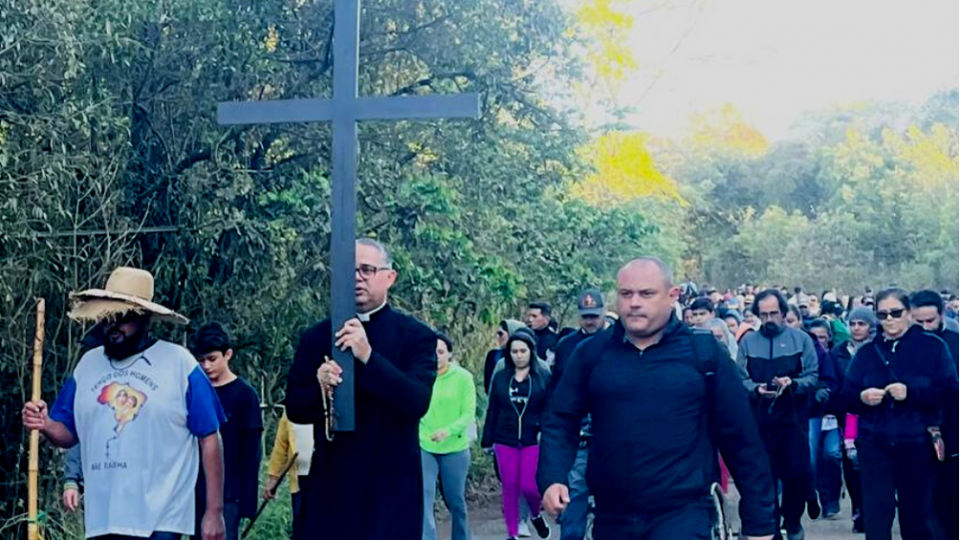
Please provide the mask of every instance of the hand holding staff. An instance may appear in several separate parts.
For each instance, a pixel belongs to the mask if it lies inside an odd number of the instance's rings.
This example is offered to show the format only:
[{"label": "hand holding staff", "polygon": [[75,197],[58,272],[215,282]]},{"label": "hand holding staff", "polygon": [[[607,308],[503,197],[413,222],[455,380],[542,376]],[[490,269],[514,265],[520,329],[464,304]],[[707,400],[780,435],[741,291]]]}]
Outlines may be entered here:
[{"label": "hand holding staff", "polygon": [[[39,458],[39,442],[40,430],[33,429],[30,433],[28,480],[28,540],[39,540],[39,528],[37,520],[38,514],[38,480]],[[39,299],[37,306],[36,329],[33,356],[32,392],[30,400],[34,403],[40,402],[41,392],[43,347],[45,335],[44,329],[45,319],[45,299]]]}]

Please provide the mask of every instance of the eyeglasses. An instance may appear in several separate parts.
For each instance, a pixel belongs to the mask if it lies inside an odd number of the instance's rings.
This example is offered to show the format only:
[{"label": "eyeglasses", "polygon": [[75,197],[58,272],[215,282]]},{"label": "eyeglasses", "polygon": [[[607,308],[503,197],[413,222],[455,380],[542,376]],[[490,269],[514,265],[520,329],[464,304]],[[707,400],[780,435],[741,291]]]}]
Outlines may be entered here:
[{"label": "eyeglasses", "polygon": [[371,265],[366,264],[362,264],[355,269],[356,273],[357,273],[364,279],[369,279],[375,276],[378,271],[385,270],[390,270],[393,268],[387,267],[378,267]]},{"label": "eyeglasses", "polygon": [[888,312],[883,311],[879,311],[876,313],[877,319],[882,321],[887,319],[889,316],[893,319],[897,319],[901,318],[905,311],[905,309],[895,309]]}]

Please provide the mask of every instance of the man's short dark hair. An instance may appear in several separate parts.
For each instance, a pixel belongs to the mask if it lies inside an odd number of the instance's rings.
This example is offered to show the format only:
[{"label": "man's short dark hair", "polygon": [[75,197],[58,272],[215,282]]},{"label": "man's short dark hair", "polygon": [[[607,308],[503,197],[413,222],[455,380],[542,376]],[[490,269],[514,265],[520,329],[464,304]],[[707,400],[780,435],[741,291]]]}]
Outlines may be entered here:
[{"label": "man's short dark hair", "polygon": [[785,317],[789,309],[789,305],[783,294],[778,289],[765,289],[755,296],[754,302],[751,306],[751,312],[759,318],[760,316],[759,306],[762,301],[770,297],[774,297],[777,299],[780,313]]},{"label": "man's short dark hair", "polygon": [[913,293],[910,297],[909,302],[911,307],[922,307],[933,306],[937,308],[937,313],[942,315],[944,311],[944,304],[942,296],[938,293],[932,290],[921,290]]},{"label": "man's short dark hair", "polygon": [[540,310],[541,314],[548,317],[551,316],[551,307],[549,303],[543,302],[533,302],[528,305],[528,309],[536,309]]},{"label": "man's short dark hair", "polygon": [[712,313],[716,312],[715,311],[715,307],[712,301],[708,298],[697,298],[691,305],[691,309],[695,311],[698,310],[706,310]]},{"label": "man's short dark hair", "polygon": [[230,336],[221,323],[214,321],[203,325],[197,332],[194,337],[191,348],[191,352],[198,357],[206,355],[214,352],[220,352],[224,354],[232,348]]},{"label": "man's short dark hair", "polygon": [[454,349],[452,340],[445,334],[437,331],[436,336],[438,340],[444,342],[448,350],[451,354],[454,350]]}]

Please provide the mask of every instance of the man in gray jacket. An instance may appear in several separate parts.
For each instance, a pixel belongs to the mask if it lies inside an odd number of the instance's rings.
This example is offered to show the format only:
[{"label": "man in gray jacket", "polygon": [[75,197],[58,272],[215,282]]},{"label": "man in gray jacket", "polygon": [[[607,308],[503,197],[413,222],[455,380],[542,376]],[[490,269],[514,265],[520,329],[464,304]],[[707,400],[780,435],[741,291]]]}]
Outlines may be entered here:
[{"label": "man in gray jacket", "polygon": [[752,310],[762,323],[760,331],[748,333],[740,343],[738,360],[744,385],[750,396],[750,403],[766,447],[774,479],[783,483],[782,502],[778,509],[786,527],[788,540],[803,540],[804,533],[800,522],[811,481],[808,434],[808,413],[807,400],[816,392],[818,379],[818,360],[812,340],[805,332],[785,326],[785,317],[789,308],[786,300],[780,292],[769,288],[757,295]]}]

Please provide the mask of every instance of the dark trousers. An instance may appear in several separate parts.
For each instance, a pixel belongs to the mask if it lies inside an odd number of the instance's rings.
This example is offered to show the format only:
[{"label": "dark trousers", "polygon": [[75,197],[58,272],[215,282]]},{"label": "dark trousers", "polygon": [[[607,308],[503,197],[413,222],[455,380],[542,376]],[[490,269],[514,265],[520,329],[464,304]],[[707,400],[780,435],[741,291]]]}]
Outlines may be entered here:
[{"label": "dark trousers", "polygon": [[793,532],[800,527],[801,518],[806,506],[807,495],[812,492],[810,455],[808,435],[801,425],[784,425],[786,426],[765,427],[762,433],[771,467],[771,471],[775,482],[779,481],[782,487],[782,495],[777,504],[778,516],[782,517],[789,532]]},{"label": "dark trousers", "polygon": [[300,490],[296,493],[292,493],[292,534],[293,540],[300,540],[302,537],[303,520],[301,516],[301,509],[304,491],[308,483],[308,478],[306,475],[298,476],[298,483]]},{"label": "dark trousers", "polygon": [[933,508],[937,518],[945,534],[947,540],[960,540],[960,522],[958,522],[958,509],[960,502],[958,495],[958,486],[960,486],[960,460],[955,456],[949,457],[944,463],[936,462],[936,476],[934,492]]},{"label": "dark trousers", "polygon": [[714,517],[712,509],[706,500],[700,502],[682,505],[661,514],[641,517],[626,517],[597,515],[594,522],[593,539],[598,540],[710,540]]},{"label": "dark trousers", "polygon": [[932,518],[931,506],[936,462],[932,446],[926,443],[883,445],[864,440],[857,440],[859,461],[862,475],[864,523],[867,540],[890,540],[893,521],[899,507],[898,519],[903,540],[931,540],[939,537]]},{"label": "dark trousers", "polygon": [[235,501],[224,503],[224,508],[223,512],[225,525],[225,540],[239,540],[240,526],[240,518],[239,502]]},{"label": "dark trousers", "polygon": [[850,497],[852,509],[852,515],[854,519],[862,521],[863,517],[862,505],[863,501],[861,478],[860,470],[854,466],[853,462],[844,454],[842,460],[843,476],[847,491]]}]

